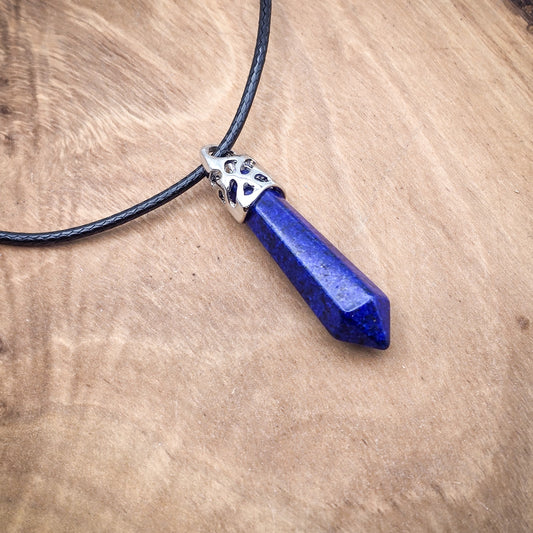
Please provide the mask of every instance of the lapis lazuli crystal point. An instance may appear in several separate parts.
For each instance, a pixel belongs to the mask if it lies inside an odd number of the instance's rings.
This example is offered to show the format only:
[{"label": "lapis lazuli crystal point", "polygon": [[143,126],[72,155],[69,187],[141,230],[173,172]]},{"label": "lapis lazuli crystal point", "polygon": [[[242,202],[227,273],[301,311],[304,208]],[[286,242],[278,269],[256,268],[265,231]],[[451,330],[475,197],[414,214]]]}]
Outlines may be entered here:
[{"label": "lapis lazuli crystal point", "polygon": [[390,336],[390,305],[387,296],[346,258],[324,237],[314,228],[285,200],[280,192],[273,189],[264,192],[250,209],[246,221],[248,225],[278,264],[329,332],[337,339],[384,350],[389,346]]}]

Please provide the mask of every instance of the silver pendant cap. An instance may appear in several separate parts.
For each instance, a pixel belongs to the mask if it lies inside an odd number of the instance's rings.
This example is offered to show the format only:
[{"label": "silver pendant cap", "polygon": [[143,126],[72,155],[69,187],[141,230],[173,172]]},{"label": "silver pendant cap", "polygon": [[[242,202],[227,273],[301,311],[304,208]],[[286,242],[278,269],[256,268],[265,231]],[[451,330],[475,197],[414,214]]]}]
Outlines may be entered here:
[{"label": "silver pendant cap", "polygon": [[235,219],[240,223],[244,222],[250,208],[257,200],[265,190],[275,188],[284,194],[280,186],[276,184],[264,170],[257,165],[254,159],[247,155],[237,155],[231,152],[223,157],[217,157],[213,155],[218,146],[210,145],[201,149],[202,163],[206,171],[210,182],[220,200],[227,208]]}]

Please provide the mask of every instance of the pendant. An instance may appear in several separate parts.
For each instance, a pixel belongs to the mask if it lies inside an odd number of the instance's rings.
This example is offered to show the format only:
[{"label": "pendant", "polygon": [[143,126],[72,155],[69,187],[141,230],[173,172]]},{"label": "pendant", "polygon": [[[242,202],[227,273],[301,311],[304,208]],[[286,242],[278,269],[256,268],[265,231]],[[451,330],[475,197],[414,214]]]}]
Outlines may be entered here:
[{"label": "pendant", "polygon": [[321,322],[334,338],[339,340],[385,350],[390,343],[390,304],[386,295],[360,271],[286,201],[283,190],[249,156],[230,154],[224,157],[214,157],[215,146],[206,146],[201,152],[204,168],[208,173],[208,177],[219,198],[238,222],[245,222],[277,263]]}]

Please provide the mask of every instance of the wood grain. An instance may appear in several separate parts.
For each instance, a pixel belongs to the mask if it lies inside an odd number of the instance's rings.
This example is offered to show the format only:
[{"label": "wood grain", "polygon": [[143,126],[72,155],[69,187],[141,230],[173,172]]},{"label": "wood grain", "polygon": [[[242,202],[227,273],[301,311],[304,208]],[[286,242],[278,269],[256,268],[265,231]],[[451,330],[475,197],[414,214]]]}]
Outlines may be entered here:
[{"label": "wood grain", "polygon": [[[51,249],[0,248],[0,529],[7,531],[525,531],[533,530],[532,481],[532,309],[533,44],[522,19],[503,1],[407,2],[340,0],[319,3],[285,0],[274,4],[271,48],[259,95],[236,150],[254,154],[285,186],[291,203],[392,297],[392,347],[383,354],[332,340],[252,235],[222,211],[206,183],[139,221],[89,240]],[[240,96],[253,48],[258,2],[226,4],[213,1],[0,1],[0,227],[19,231],[52,229],[82,223],[124,208],[164,188],[198,164],[198,148],[221,138]]]}]

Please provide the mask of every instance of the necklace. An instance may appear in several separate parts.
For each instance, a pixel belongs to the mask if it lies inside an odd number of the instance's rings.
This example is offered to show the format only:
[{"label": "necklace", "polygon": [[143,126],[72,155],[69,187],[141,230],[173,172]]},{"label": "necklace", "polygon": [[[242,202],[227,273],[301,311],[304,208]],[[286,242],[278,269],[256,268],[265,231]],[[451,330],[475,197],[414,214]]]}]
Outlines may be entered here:
[{"label": "necklace", "polygon": [[384,350],[389,344],[390,303],[385,294],[348,260],[286,201],[282,188],[249,156],[235,154],[231,150],[245,123],[255,96],[265,61],[269,37],[271,13],[271,0],[260,0],[260,13],[254,54],[246,84],[237,110],[228,130],[219,144],[207,146],[201,150],[202,164],[172,186],[150,198],[125,210],[94,222],[67,229],[40,233],[25,233],[0,231],[0,244],[24,246],[41,246],[59,244],[96,234],[128,222],[161,206],[180,195],[207,177],[218,197],[238,222],[245,222],[284,272],[328,331],[337,339]]}]

